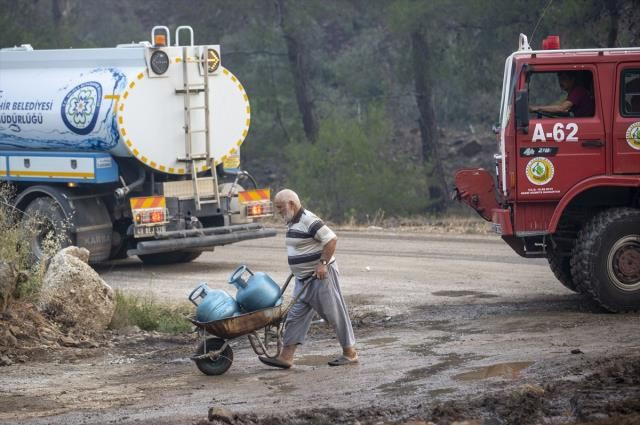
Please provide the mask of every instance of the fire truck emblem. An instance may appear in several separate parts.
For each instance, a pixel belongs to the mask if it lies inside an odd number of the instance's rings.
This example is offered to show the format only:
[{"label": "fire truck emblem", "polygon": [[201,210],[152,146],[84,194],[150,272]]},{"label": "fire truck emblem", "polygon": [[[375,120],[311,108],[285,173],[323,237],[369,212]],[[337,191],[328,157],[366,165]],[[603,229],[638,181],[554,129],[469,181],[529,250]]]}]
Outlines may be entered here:
[{"label": "fire truck emblem", "polygon": [[552,180],[555,172],[553,164],[548,158],[542,157],[535,157],[528,162],[526,169],[526,176],[530,182],[536,185],[545,185]]},{"label": "fire truck emblem", "polygon": [[62,118],[66,126],[72,131],[77,134],[84,135],[89,134],[95,126],[99,112],[102,95],[102,86],[97,82],[86,82],[72,89],[65,97],[61,106],[61,112]]},{"label": "fire truck emblem", "polygon": [[628,128],[626,132],[626,138],[627,142],[632,148],[636,150],[640,150],[640,121],[635,123],[631,124]]}]

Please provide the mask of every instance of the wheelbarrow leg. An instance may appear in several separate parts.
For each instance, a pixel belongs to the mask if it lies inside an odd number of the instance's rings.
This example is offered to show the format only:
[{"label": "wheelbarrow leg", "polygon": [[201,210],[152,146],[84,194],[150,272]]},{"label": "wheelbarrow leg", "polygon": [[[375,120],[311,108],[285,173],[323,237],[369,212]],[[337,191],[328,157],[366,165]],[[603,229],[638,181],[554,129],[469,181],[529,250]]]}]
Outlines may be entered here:
[{"label": "wheelbarrow leg", "polygon": [[271,345],[269,339],[269,331],[272,326],[268,326],[264,328],[264,343],[255,331],[247,335],[250,343],[254,351],[258,355],[263,355],[270,358],[274,358],[279,356],[281,352],[282,348],[282,343],[283,327],[280,322],[277,326],[273,326],[276,328],[277,339],[276,337],[276,351],[273,355],[269,351],[269,346]]}]

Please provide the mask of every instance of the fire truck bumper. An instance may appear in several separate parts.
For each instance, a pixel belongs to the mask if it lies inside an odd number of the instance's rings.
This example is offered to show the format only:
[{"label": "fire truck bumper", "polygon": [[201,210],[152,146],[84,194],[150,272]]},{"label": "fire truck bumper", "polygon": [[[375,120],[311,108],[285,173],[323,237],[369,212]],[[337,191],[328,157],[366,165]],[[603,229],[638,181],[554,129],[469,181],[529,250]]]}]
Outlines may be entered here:
[{"label": "fire truck bumper", "polygon": [[504,236],[508,236],[513,235],[513,228],[510,211],[511,210],[499,208],[493,208],[492,211],[492,229],[498,234]]},{"label": "fire truck bumper", "polygon": [[131,249],[126,252],[129,256],[188,250],[204,249],[233,243],[246,240],[271,237],[276,235],[276,230],[272,228],[265,228],[258,224],[253,223],[246,225],[236,225],[221,227],[172,231],[155,234],[155,239],[138,241],[135,249]]},{"label": "fire truck bumper", "polygon": [[465,203],[475,210],[481,217],[488,221],[493,221],[492,211],[500,208],[496,199],[496,193],[493,178],[485,169],[479,168],[477,169],[464,169],[457,172],[455,176],[455,182],[456,186],[454,193],[456,199]]}]

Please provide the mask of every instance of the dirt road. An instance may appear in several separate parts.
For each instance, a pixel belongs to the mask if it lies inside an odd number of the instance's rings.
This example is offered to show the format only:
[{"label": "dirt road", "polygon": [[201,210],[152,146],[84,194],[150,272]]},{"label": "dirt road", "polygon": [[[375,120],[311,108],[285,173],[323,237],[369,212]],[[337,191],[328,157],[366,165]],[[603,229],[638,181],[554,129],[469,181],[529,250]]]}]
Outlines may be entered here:
[{"label": "dirt road", "polygon": [[[206,418],[209,407],[229,409],[236,414],[237,423],[270,423],[260,415],[278,415],[273,423],[372,423],[420,418],[445,421],[456,417],[477,418],[493,423],[566,423],[577,420],[593,420],[614,414],[640,412],[640,316],[636,314],[613,315],[603,313],[556,281],[544,260],[522,260],[495,236],[341,231],[337,252],[343,288],[353,318],[361,359],[360,365],[332,369],[325,364],[340,348],[325,324],[314,325],[309,341],[300,350],[295,369],[287,371],[269,369],[258,361],[245,339],[234,345],[234,363],[227,373],[216,378],[201,374],[188,358],[197,343],[194,335],[171,337],[141,333],[118,335],[94,349],[66,349],[52,354],[49,361],[3,367],[0,371],[0,424],[193,423]],[[282,231],[278,237],[222,247],[187,265],[148,267],[133,259],[98,267],[100,274],[112,287],[167,300],[183,300],[199,281],[236,293],[225,283],[230,272],[243,262],[255,271],[266,271],[280,284],[288,276]]]}]

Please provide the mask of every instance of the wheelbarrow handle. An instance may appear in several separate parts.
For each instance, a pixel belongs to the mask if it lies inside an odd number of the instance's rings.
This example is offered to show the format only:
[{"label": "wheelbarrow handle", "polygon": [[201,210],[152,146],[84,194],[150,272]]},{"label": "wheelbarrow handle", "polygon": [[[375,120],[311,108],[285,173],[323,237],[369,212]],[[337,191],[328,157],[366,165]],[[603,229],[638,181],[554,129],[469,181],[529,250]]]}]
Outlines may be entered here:
[{"label": "wheelbarrow handle", "polygon": [[284,294],[290,282],[294,276],[292,273],[288,276],[288,277],[280,292],[280,296],[281,298]]},{"label": "wheelbarrow handle", "polygon": [[[304,285],[302,289],[295,298],[291,301],[289,305],[286,309],[287,312],[297,301],[300,297],[314,280],[318,278],[314,274],[301,281]],[[280,293],[280,297],[283,296],[290,282],[294,276],[293,274],[290,274],[285,283]]]}]

